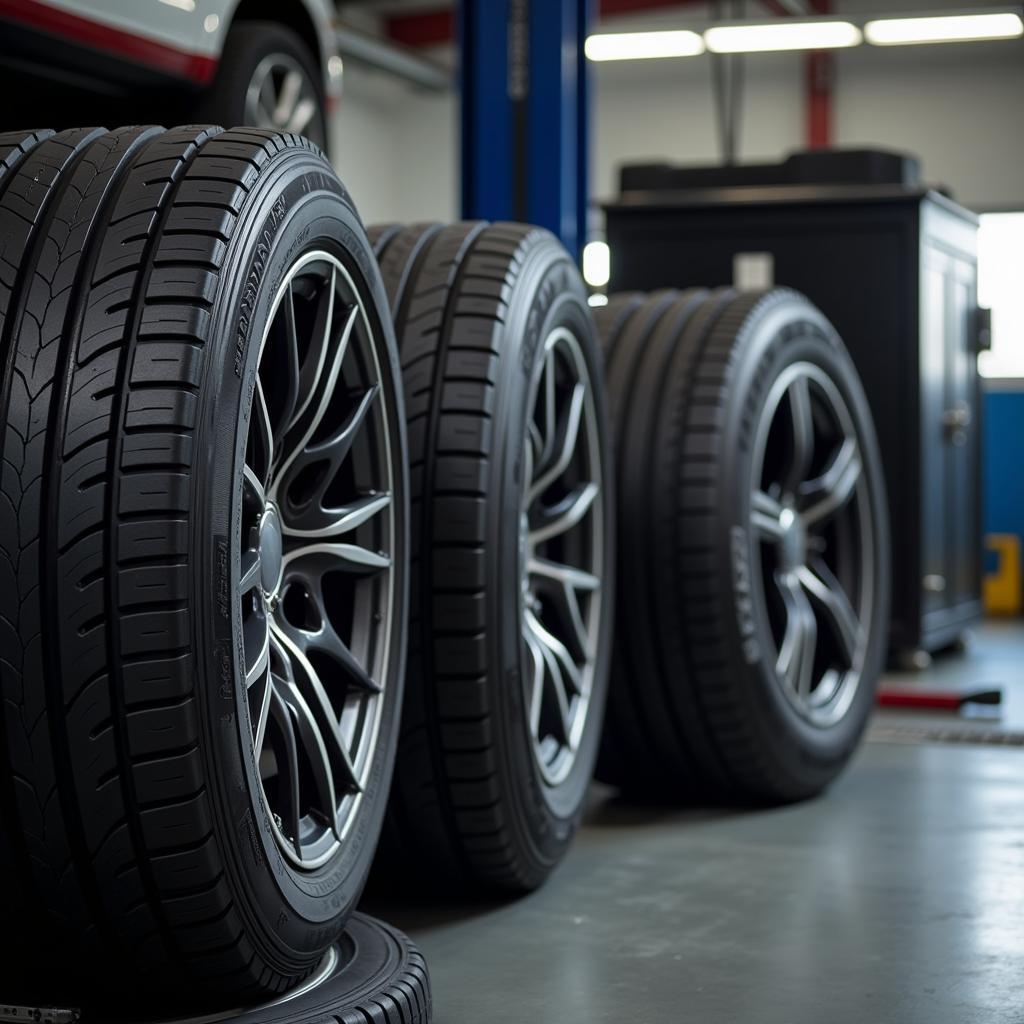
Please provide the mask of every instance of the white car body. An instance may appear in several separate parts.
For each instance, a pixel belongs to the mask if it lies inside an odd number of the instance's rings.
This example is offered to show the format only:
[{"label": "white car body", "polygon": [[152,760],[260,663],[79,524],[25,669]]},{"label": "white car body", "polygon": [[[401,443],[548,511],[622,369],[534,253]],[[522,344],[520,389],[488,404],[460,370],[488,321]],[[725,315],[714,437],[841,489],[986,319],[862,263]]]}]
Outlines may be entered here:
[{"label": "white car body", "polygon": [[[243,0],[0,0],[0,19],[58,36],[65,40],[142,65],[150,64],[159,72],[204,85],[212,80],[234,17]],[[341,85],[340,66],[335,45],[334,8],[331,0],[281,0],[274,6],[282,12],[281,23],[290,24],[289,7],[301,8],[315,29],[320,46],[318,57],[328,100],[337,98]]]}]

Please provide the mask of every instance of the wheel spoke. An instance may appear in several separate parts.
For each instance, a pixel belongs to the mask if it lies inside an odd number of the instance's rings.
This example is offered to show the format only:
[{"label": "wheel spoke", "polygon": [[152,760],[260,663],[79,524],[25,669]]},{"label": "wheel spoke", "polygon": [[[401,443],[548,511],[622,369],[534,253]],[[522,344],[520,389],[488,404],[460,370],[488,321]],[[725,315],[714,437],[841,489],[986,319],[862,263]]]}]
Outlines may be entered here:
[{"label": "wheel spoke", "polygon": [[862,472],[862,463],[857,442],[849,438],[843,442],[832,461],[822,475],[804,483],[800,489],[802,513],[808,526],[818,525],[832,516],[846,505],[854,493]]},{"label": "wheel spoke", "polygon": [[243,467],[243,487],[248,490],[253,499],[262,507],[265,503],[266,499],[264,485],[253,469],[246,463]]},{"label": "wheel spoke", "polygon": [[[274,458],[274,436],[262,381],[257,372],[252,414],[255,418],[255,433],[249,436],[255,440],[259,450],[259,463],[262,467],[262,473],[253,472],[264,488],[270,476]],[[251,456],[247,452],[247,463]]]},{"label": "wheel spoke", "polygon": [[268,127],[274,126],[274,109],[276,105],[276,99],[274,95],[274,84],[272,74],[267,74],[264,78],[260,86],[258,97],[258,105],[260,109],[265,115]]},{"label": "wheel spoke", "polygon": [[[282,489],[282,481],[288,479],[290,467],[304,451],[321,423],[334,395],[341,367],[358,313],[358,308],[354,306],[349,309],[341,335],[329,366],[320,365],[312,390],[297,416],[295,425],[285,440],[284,446],[287,454],[283,459],[270,490],[271,497],[276,499]],[[327,316],[325,331],[330,332],[333,313]],[[299,434],[297,439],[292,439],[292,433]],[[315,403],[312,393],[316,392]],[[333,288],[331,305],[333,308]]]},{"label": "wheel spoke", "polygon": [[302,494],[302,503],[296,508],[290,508],[285,530],[288,535],[330,537],[353,530],[388,507],[391,502],[390,494],[373,494],[362,496],[350,504],[336,508],[324,506],[325,498],[371,409],[379,389],[375,386],[367,391],[350,416],[333,436],[315,445],[308,445],[293,458],[275,485],[275,493],[287,500],[293,483],[310,467],[317,467],[318,478],[315,488]]},{"label": "wheel spoke", "polygon": [[532,633],[546,668],[545,678],[550,681],[550,689],[554,696],[558,707],[561,738],[570,749],[574,749],[571,733],[572,714],[569,691],[566,680],[567,674],[576,694],[580,692],[578,670],[563,645],[528,611],[525,618],[526,628]]},{"label": "wheel spoke", "polygon": [[847,666],[852,666],[863,640],[863,628],[843,588],[823,560],[815,558],[810,566],[801,567],[797,572],[801,584],[819,608],[825,623],[833,634],[839,645]]},{"label": "wheel spoke", "polygon": [[259,681],[266,673],[269,667],[270,649],[270,632],[265,628],[263,632],[263,638],[255,659],[251,665],[247,664],[245,682],[247,690]]},{"label": "wheel spoke", "polygon": [[286,585],[294,580],[300,582],[308,595],[307,599],[314,603],[319,622],[316,630],[301,629],[286,620],[276,622],[275,629],[287,635],[295,647],[308,657],[311,652],[322,654],[330,659],[342,669],[357,688],[367,693],[380,693],[382,688],[339,635],[330,620],[324,599],[323,578],[326,573],[339,568],[333,555],[324,549],[331,545],[319,545],[294,551],[286,558],[285,571]]},{"label": "wheel spoke", "polygon": [[277,765],[277,792],[282,824],[291,841],[292,848],[301,861],[302,851],[300,838],[301,800],[301,787],[295,715],[277,687],[286,685],[284,680],[275,679],[271,689],[269,716],[275,727],[273,731],[280,741],[274,748]]},{"label": "wheel spoke", "polygon": [[594,591],[600,588],[601,582],[598,577],[581,569],[536,556],[528,563],[528,572],[532,575],[543,577],[577,590]]},{"label": "wheel spoke", "polygon": [[542,466],[537,478],[531,483],[527,497],[528,503],[532,503],[536,498],[543,494],[552,483],[567,470],[575,453],[582,416],[586,390],[583,384],[578,382],[575,386],[570,400],[568,412],[558,430],[558,435],[552,447],[552,457],[546,467]]},{"label": "wheel spoke", "polygon": [[244,595],[257,587],[262,587],[262,567],[260,555],[258,551],[250,549],[242,553],[242,569],[239,590],[240,595]]},{"label": "wheel spoke", "polygon": [[350,416],[336,434],[311,450],[322,457],[329,454],[340,463],[346,458],[355,439],[364,425],[371,410],[379,394],[380,386],[376,384],[367,390]]},{"label": "wheel spoke", "polygon": [[776,665],[777,672],[797,695],[806,698],[810,693],[813,682],[814,661],[817,644],[817,622],[808,598],[795,574],[791,573],[778,573],[776,578],[786,609],[786,621],[785,630]]},{"label": "wheel spoke", "polygon": [[[310,531],[314,536],[331,537],[350,532],[365,523],[391,505],[391,494],[378,494],[366,496],[336,511],[336,517],[321,529]],[[288,528],[285,533],[300,534],[306,532]]]},{"label": "wheel spoke", "polygon": [[308,97],[304,97],[297,105],[285,127],[287,131],[301,134],[307,127],[312,120],[317,110],[316,102]]},{"label": "wheel spoke", "polygon": [[785,532],[780,521],[783,509],[781,503],[763,490],[757,490],[752,494],[751,505],[751,526],[756,533],[767,540],[776,541],[782,538]]},{"label": "wheel spoke", "polygon": [[546,593],[554,603],[556,612],[567,631],[567,641],[573,657],[577,662],[589,660],[594,654],[583,617],[577,590],[592,592],[599,588],[600,582],[596,576],[563,564],[536,557],[529,561],[528,571],[538,584],[538,589]]},{"label": "wheel spoke", "polygon": [[529,700],[529,717],[531,733],[535,740],[540,741],[540,724],[543,700],[546,664],[538,642],[531,629],[524,624],[523,635],[533,663],[533,669]]},{"label": "wheel spoke", "polygon": [[792,439],[791,460],[785,481],[785,489],[791,494],[796,494],[801,483],[805,480],[810,468],[814,451],[814,426],[809,384],[806,376],[798,376],[793,381],[787,391],[791,419]]},{"label": "wheel spoke", "polygon": [[275,624],[272,628],[278,640],[288,653],[294,675],[289,682],[287,699],[296,698],[301,733],[303,727],[302,714],[308,717],[308,728],[304,738],[313,745],[306,748],[311,761],[320,761],[319,766],[314,763],[314,773],[322,774],[330,789],[322,789],[321,796],[331,795],[329,822],[338,839],[341,839],[337,813],[337,803],[334,779],[339,776],[348,792],[357,792],[361,790],[349,752],[342,738],[339,721],[319,675],[305,654],[286,632]]},{"label": "wheel spoke", "polygon": [[301,372],[298,327],[296,321],[294,285],[290,281],[282,299],[284,314],[284,336],[281,342],[284,348],[283,354],[285,363],[281,409],[277,431],[283,435],[295,419],[298,411]]},{"label": "wheel spoke", "polygon": [[595,482],[588,482],[577,486],[564,498],[555,505],[541,509],[531,519],[530,537],[531,544],[537,545],[566,532],[578,524],[591,508],[600,490],[599,485]]},{"label": "wheel spoke", "polygon": [[285,685],[282,696],[294,718],[298,740],[302,743],[310,766],[313,784],[318,798],[318,809],[336,838],[340,838],[340,829],[337,814],[337,800],[333,780],[332,764],[323,735],[310,707],[296,685],[290,683]]},{"label": "wheel spoke", "polygon": [[[333,267],[317,304],[315,320],[312,328],[309,347],[302,362],[299,378],[299,404],[289,425],[289,429],[301,421],[315,397],[315,393],[318,383],[322,378],[328,358],[334,323],[336,296],[336,272]],[[355,314],[355,306],[351,311]]]},{"label": "wheel spoke", "polygon": [[253,743],[256,761],[258,765],[263,749],[266,729],[269,713],[273,688],[270,665],[268,660],[267,667],[260,678],[249,690],[249,704],[253,730]]},{"label": "wheel spoke", "polygon": [[563,643],[539,620],[533,612],[528,610],[526,614],[526,621],[545,651],[549,652],[555,658],[571,686],[574,693],[578,694],[582,692],[582,674],[578,666]]},{"label": "wheel spoke", "polygon": [[293,70],[287,72],[283,78],[274,109],[274,123],[281,128],[287,128],[294,113],[302,90],[303,82],[302,73]]},{"label": "wheel spoke", "polygon": [[354,544],[323,542],[295,548],[286,554],[284,560],[284,569],[286,579],[290,574],[307,575],[310,569],[303,569],[300,563],[305,560],[312,559],[325,566],[319,569],[320,576],[326,571],[336,571],[370,573],[380,571],[391,567],[391,558],[382,552],[374,552]]}]

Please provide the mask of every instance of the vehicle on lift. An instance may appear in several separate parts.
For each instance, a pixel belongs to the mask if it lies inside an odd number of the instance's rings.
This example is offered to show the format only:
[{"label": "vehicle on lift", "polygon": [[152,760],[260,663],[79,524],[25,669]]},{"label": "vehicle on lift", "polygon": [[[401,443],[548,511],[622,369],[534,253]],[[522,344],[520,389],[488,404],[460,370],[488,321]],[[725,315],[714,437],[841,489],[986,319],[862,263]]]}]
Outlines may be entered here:
[{"label": "vehicle on lift", "polygon": [[341,89],[341,62],[334,43],[334,7],[330,0],[210,0],[199,5],[189,0],[0,0],[0,82],[6,95],[20,98],[9,107],[3,128],[33,127],[43,124],[60,128],[95,122],[97,109],[106,123],[194,123],[243,124],[298,133],[327,148],[327,111]]}]

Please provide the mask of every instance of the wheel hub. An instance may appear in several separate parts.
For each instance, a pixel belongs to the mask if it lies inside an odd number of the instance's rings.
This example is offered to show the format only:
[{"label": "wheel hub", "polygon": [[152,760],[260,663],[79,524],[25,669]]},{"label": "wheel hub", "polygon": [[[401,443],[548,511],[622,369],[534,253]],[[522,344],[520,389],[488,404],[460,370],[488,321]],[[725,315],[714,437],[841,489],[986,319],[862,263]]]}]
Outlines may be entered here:
[{"label": "wheel hub", "polygon": [[275,608],[279,600],[284,567],[283,555],[284,549],[283,532],[280,514],[274,504],[270,501],[260,519],[258,546],[261,567],[263,591],[266,599],[271,608]]},{"label": "wheel hub", "polygon": [[807,528],[801,516],[792,507],[784,506],[779,517],[780,536],[778,541],[780,568],[784,571],[794,571],[805,564],[807,559]]}]

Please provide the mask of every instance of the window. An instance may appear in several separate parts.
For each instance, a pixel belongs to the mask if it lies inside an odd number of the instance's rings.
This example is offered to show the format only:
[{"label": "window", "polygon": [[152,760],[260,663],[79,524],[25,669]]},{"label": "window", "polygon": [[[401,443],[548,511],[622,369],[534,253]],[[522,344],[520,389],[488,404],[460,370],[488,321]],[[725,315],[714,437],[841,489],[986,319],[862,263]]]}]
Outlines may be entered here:
[{"label": "window", "polygon": [[979,304],[992,310],[992,351],[980,353],[979,370],[984,377],[1024,378],[1024,212],[988,214],[982,214],[979,237],[978,298]]}]

